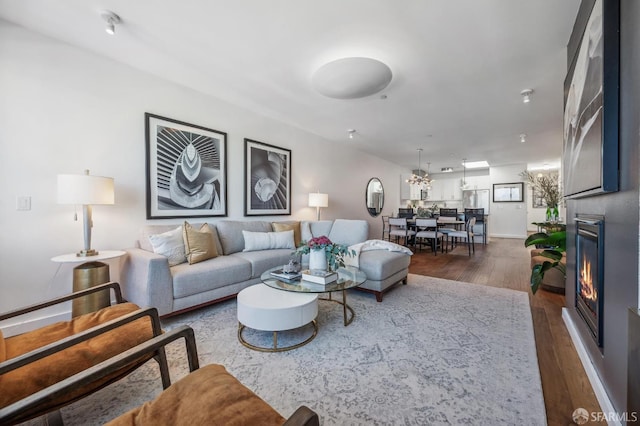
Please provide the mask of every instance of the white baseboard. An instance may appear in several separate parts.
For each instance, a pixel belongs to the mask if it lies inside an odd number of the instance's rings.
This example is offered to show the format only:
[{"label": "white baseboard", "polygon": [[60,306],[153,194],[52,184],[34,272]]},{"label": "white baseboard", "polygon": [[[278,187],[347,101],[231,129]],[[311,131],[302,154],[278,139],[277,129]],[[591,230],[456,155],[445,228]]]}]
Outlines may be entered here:
[{"label": "white baseboard", "polygon": [[519,239],[526,239],[527,237],[527,235],[507,234],[491,234],[490,237],[493,238],[500,238]]},{"label": "white baseboard", "polygon": [[67,311],[50,315],[44,317],[29,319],[11,324],[3,325],[1,326],[4,337],[10,337],[54,323],[60,321],[68,321],[71,316],[71,312]]},{"label": "white baseboard", "polygon": [[[597,372],[580,337],[580,335],[572,318],[569,314],[567,308],[562,308],[562,317],[573,342],[579,357],[587,375],[603,413],[614,413],[616,412]],[[622,426],[621,422],[614,419],[608,422],[609,425]]]}]

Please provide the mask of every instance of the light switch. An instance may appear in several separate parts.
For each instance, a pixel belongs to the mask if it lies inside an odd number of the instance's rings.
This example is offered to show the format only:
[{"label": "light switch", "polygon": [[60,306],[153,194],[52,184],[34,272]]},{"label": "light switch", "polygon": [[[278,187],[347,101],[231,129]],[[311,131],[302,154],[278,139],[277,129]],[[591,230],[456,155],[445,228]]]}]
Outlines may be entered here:
[{"label": "light switch", "polygon": [[31,210],[31,197],[29,196],[18,196],[16,199],[16,210],[21,211],[27,211]]}]

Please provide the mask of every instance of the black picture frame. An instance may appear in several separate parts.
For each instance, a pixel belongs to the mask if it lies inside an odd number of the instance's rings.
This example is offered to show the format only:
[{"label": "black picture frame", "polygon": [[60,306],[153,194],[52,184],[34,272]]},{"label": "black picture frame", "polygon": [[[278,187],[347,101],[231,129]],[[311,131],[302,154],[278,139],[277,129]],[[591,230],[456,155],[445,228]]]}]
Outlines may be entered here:
[{"label": "black picture frame", "polygon": [[227,216],[227,175],[226,148],[227,134],[220,131],[164,117],[150,113],[145,113],[146,157],[146,195],[147,219]]},{"label": "black picture frame", "polygon": [[245,138],[244,142],[245,148],[245,168],[244,172],[245,180],[244,203],[245,216],[291,215],[291,150],[262,142]]},{"label": "black picture frame", "polygon": [[505,183],[493,184],[493,203],[504,202],[524,202],[524,182],[516,182],[514,183]]},{"label": "black picture frame", "polygon": [[618,191],[619,187],[619,126],[618,122],[619,104],[619,27],[620,5],[618,0],[586,0],[582,2],[568,47],[568,71],[564,84],[564,93],[563,181],[565,198],[577,198]]}]

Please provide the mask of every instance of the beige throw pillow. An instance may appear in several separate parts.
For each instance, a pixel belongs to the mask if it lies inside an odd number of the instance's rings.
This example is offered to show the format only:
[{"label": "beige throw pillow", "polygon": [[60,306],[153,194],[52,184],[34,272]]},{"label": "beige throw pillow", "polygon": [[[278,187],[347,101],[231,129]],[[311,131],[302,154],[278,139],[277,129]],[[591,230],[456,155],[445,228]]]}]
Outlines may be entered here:
[{"label": "beige throw pillow", "polygon": [[183,227],[183,237],[185,248],[186,257],[189,264],[194,264],[218,256],[218,254],[215,246],[211,229],[205,222],[198,231],[189,224],[186,220]]},{"label": "beige throw pillow", "polygon": [[272,228],[274,232],[281,232],[290,230],[294,230],[294,243],[297,248],[301,242],[301,231],[300,222],[290,223],[286,223],[272,222]]}]

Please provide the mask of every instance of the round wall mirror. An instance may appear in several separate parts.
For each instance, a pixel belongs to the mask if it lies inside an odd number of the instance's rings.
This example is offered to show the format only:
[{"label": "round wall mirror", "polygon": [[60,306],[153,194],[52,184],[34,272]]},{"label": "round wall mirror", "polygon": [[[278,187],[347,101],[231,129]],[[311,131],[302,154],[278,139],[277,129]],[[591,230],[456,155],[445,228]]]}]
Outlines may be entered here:
[{"label": "round wall mirror", "polygon": [[376,177],[370,179],[367,185],[366,190],[365,198],[366,203],[366,207],[369,213],[372,217],[376,217],[381,214],[384,204],[384,190],[381,181]]}]

